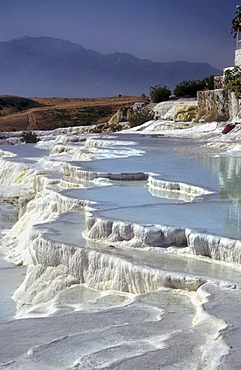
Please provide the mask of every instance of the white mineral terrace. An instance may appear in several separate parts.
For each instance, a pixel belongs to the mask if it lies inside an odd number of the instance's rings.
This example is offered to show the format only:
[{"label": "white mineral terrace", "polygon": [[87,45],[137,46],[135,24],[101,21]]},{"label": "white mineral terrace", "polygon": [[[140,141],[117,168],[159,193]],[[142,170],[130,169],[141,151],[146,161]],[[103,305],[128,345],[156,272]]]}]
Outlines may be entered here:
[{"label": "white mineral terrace", "polygon": [[[125,134],[97,135],[81,135],[81,128],[63,129],[39,134],[41,141],[37,144],[6,144],[19,142],[17,134],[4,140],[0,148],[1,236],[1,251],[9,262],[1,260],[0,269],[2,303],[0,313],[0,369],[123,369],[231,369],[240,367],[241,333],[239,314],[241,298],[241,222],[240,217],[241,161],[237,138],[235,146],[227,140],[221,152],[220,129],[216,123],[189,129],[166,131],[161,129],[161,121],[145,123],[140,129],[141,136],[132,131]],[[17,306],[16,313],[10,298],[12,293]]]}]

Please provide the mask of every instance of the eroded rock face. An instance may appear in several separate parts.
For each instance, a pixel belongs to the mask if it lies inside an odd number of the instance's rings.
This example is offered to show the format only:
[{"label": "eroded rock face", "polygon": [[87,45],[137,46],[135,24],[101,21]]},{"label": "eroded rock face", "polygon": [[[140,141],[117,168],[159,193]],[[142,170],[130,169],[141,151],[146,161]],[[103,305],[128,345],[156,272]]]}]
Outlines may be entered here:
[{"label": "eroded rock face", "polygon": [[234,93],[229,91],[225,89],[219,89],[215,90],[202,91],[197,93],[198,107],[198,118],[199,122],[225,121],[233,120],[239,117],[239,100],[236,98]]},{"label": "eroded rock face", "polygon": [[196,120],[198,109],[196,106],[188,105],[184,105],[180,106],[177,106],[176,111],[176,113],[174,117],[174,121],[177,122],[195,122]]},{"label": "eroded rock face", "polygon": [[187,122],[187,121],[191,122],[196,116],[197,103],[196,99],[179,99],[177,100],[169,101],[158,103],[153,109],[153,110],[155,114],[155,118],[158,119],[172,120],[178,122],[182,121],[183,122]]}]

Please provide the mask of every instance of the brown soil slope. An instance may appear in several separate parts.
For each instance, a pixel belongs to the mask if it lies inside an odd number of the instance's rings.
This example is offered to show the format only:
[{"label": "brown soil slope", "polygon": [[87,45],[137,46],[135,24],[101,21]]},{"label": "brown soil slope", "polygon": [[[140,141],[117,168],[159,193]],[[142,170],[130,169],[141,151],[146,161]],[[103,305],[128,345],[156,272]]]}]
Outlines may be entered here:
[{"label": "brown soil slope", "polygon": [[44,130],[54,129],[59,127],[80,126],[85,126],[107,122],[113,114],[115,114],[120,108],[129,107],[136,102],[144,101],[142,98],[133,96],[122,96],[102,98],[34,98],[29,99],[21,97],[11,96],[2,96],[0,98],[0,131]]}]

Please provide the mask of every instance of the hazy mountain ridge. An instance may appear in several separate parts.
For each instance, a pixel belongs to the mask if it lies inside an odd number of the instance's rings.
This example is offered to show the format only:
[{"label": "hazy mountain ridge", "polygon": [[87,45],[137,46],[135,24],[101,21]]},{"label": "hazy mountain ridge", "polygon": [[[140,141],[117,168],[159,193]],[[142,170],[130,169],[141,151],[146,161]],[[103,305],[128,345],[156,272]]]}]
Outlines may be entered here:
[{"label": "hazy mountain ridge", "polygon": [[27,96],[64,96],[68,97],[81,96],[86,97],[109,96],[121,94],[127,94],[136,95],[149,92],[151,86],[161,84],[173,88],[179,81],[202,78],[212,74],[220,74],[218,70],[206,63],[173,62],[167,63],[158,63],[145,59],[139,59],[130,54],[118,52],[106,55],[84,48],[80,45],[50,37],[34,37],[26,36],[6,42],[0,42],[0,94],[11,94]]}]

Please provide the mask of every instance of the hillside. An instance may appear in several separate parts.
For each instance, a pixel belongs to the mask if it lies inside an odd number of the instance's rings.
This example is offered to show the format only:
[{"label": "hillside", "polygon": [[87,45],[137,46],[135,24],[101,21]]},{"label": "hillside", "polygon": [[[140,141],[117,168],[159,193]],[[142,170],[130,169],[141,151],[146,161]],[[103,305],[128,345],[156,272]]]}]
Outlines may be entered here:
[{"label": "hillside", "polygon": [[102,98],[53,98],[35,98],[29,99],[22,97],[1,95],[0,98],[0,131],[45,130],[54,129],[58,127],[83,126],[107,122],[114,113],[121,108],[129,107],[138,101],[142,101],[141,97],[131,96],[122,96]]},{"label": "hillside", "polygon": [[181,81],[203,78],[212,75],[221,74],[218,70],[206,63],[190,63],[181,61],[166,63],[157,63],[150,60],[141,60],[130,54],[122,53],[116,53],[105,55],[82,47],[81,45],[49,37],[29,37],[25,36],[8,42],[0,42],[0,94],[16,95],[29,97],[38,96],[93,97],[124,95],[134,95],[149,94],[150,87],[161,84],[172,88]]},{"label": "hillside", "polygon": [[34,100],[21,97],[13,96],[3,95],[1,96],[0,97],[0,117],[2,117],[16,113],[19,113],[32,108],[40,107],[43,105],[42,104]]}]

